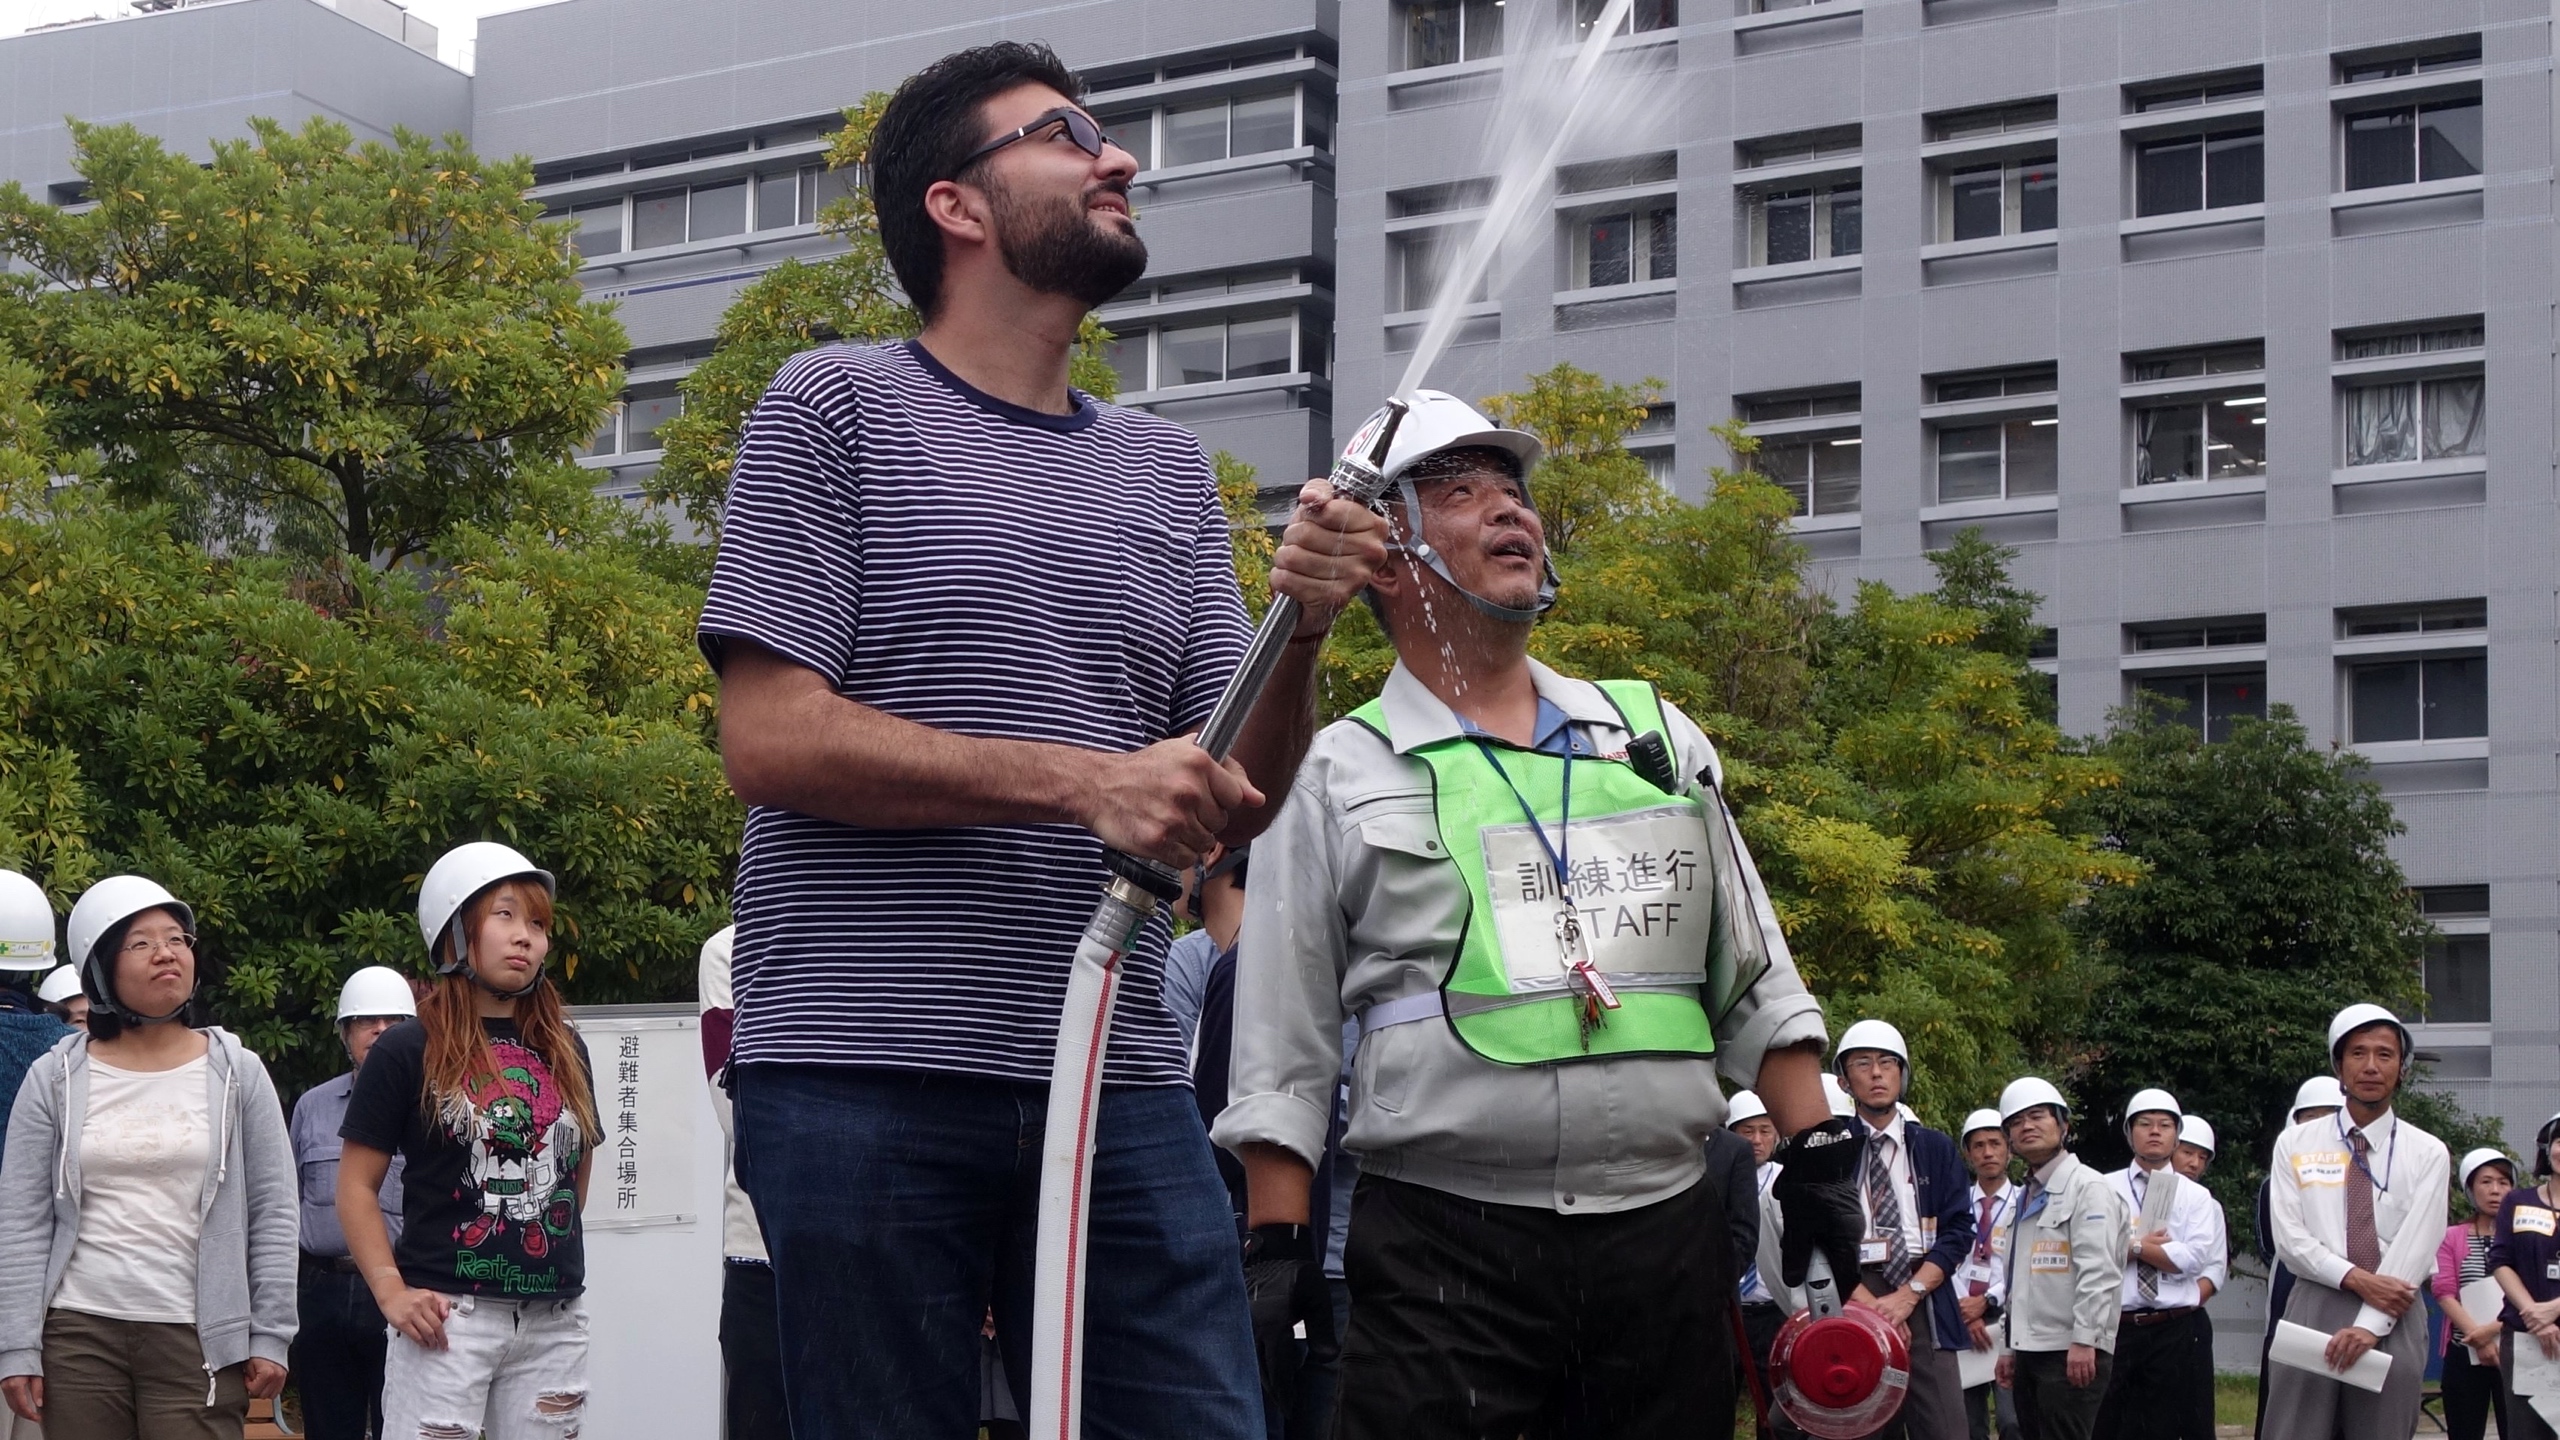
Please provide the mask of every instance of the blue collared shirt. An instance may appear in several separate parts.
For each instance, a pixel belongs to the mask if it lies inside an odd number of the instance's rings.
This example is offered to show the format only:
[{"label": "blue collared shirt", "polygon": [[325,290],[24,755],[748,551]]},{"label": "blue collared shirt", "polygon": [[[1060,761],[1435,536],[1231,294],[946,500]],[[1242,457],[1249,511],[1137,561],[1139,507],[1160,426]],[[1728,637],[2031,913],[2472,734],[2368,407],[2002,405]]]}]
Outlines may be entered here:
[{"label": "blue collared shirt", "polygon": [[[1593,757],[1598,753],[1587,735],[1574,727],[1569,716],[1553,701],[1542,695],[1537,700],[1532,743],[1528,748],[1534,752],[1561,757],[1568,753],[1577,758]],[[1475,737],[1497,738],[1463,715],[1455,715],[1463,734]]]}]

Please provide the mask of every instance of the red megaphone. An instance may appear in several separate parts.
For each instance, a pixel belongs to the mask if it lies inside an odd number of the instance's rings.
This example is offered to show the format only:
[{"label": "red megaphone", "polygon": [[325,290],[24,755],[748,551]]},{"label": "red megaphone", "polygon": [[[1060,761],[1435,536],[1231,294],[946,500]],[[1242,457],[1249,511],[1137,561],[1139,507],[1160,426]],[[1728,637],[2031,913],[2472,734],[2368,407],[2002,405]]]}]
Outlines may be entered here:
[{"label": "red megaphone", "polygon": [[[1877,1312],[1863,1307],[1844,1307],[1827,1260],[1817,1249],[1806,1281],[1810,1307],[1787,1320],[1772,1345],[1769,1366],[1777,1403],[1798,1426],[1818,1440],[1858,1440],[1882,1430],[1899,1409],[1909,1386],[1909,1346],[1900,1328]],[[1930,1323],[1926,1310],[1914,1310],[1914,1323]]]}]

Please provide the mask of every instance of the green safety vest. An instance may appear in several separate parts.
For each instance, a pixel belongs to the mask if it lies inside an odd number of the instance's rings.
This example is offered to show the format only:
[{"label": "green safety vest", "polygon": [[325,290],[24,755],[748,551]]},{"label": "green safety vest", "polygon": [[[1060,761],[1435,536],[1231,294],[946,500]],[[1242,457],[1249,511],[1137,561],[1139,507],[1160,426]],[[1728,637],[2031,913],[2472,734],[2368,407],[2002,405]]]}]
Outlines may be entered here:
[{"label": "green safety vest", "polygon": [[[1528,824],[1523,804],[1534,810],[1550,842],[1563,834],[1567,759],[1486,739],[1498,752],[1498,770],[1474,737],[1461,735],[1412,750],[1430,768],[1442,851],[1460,870],[1471,902],[1456,956],[1440,987],[1448,1020],[1461,1042],[1488,1061],[1522,1066],[1635,1055],[1709,1056],[1716,1049],[1711,1020],[1701,1000],[1717,894],[1706,816],[1695,797],[1667,793],[1640,775],[1625,757],[1576,757],[1571,766],[1571,830],[1563,848],[1571,896],[1593,959],[1622,1003],[1586,1029],[1584,998],[1566,982],[1556,922],[1565,905],[1548,851]],[[1639,681],[1595,682],[1626,719],[1630,735],[1665,731],[1660,700],[1650,684]],[[1351,716],[1391,743],[1382,696]]]}]

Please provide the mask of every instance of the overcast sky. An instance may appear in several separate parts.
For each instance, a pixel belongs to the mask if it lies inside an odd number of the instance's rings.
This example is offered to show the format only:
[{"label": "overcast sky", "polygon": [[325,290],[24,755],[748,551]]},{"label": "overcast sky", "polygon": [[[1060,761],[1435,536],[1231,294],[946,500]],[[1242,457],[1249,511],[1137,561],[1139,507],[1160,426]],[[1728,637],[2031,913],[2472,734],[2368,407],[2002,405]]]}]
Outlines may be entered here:
[{"label": "overcast sky", "polygon": [[[524,8],[547,0],[405,0],[406,7],[439,28],[439,58],[462,69],[471,69],[477,19],[483,15]],[[133,13],[129,0],[0,0],[0,35],[15,34],[35,26],[92,18],[111,18]]]}]

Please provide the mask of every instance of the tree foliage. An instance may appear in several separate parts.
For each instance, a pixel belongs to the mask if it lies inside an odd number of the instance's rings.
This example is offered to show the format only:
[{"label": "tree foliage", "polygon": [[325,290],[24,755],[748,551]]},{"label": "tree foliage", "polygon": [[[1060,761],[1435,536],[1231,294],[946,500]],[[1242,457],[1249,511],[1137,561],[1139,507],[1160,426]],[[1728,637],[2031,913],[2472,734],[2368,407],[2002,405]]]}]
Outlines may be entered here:
[{"label": "tree foliage", "polygon": [[366,963],[428,973],[412,910],[423,871],[447,847],[468,839],[505,839],[561,875],[553,969],[573,1002],[643,1001],[685,991],[699,943],[724,921],[741,820],[713,747],[714,684],[690,637],[699,594],[657,561],[666,540],[589,495],[574,472],[529,497],[505,529],[457,526],[425,569],[359,570],[340,588],[314,586],[278,558],[219,559],[170,535],[165,515],[99,504],[76,486],[42,509],[14,505],[0,522],[0,860],[27,869],[62,903],[94,877],[127,870],[154,876],[195,907],[216,977],[208,991],[217,1015],[295,1083],[310,1083],[338,1065],[328,1009],[343,976]]},{"label": "tree foliage", "polygon": [[14,183],[0,187],[0,253],[17,263],[0,281],[0,348],[29,362],[59,440],[98,452],[98,471],[126,501],[162,502],[197,536],[224,545],[398,562],[458,526],[503,523],[525,466],[563,460],[595,430],[621,383],[626,336],[606,305],[584,300],[562,226],[541,224],[523,161],[486,162],[455,136],[439,144],[404,130],[391,142],[353,146],[346,127],[315,117],[297,131],[252,118],[250,138],[216,143],[205,166],[126,125],[71,124],[76,166],[97,203],[77,213],[36,200]]},{"label": "tree foliage", "polygon": [[[830,202],[817,216],[819,231],[844,245],[843,252],[817,261],[785,260],[742,289],[716,326],[714,352],[681,382],[682,412],[657,431],[666,450],[647,489],[651,500],[677,505],[697,528],[716,540],[740,434],[759,399],[783,364],[797,353],[838,341],[876,342],[911,337],[921,329],[921,319],[899,290],[878,233],[876,212],[867,184],[857,183],[846,197]],[[875,91],[844,111],[845,126],[834,134],[825,162],[828,168],[862,171],[871,135],[890,96]],[[1117,393],[1117,375],[1103,355],[1109,333],[1089,314],[1071,358],[1070,384],[1098,398],[1109,400]]]},{"label": "tree foliage", "polygon": [[[2150,872],[2142,886],[2102,892],[2072,917],[2073,928],[2110,973],[2092,1000],[2075,1089],[2090,1118],[2083,1142],[2100,1160],[2123,1151],[2117,1127],[2123,1103],[2139,1087],[2161,1085],[2215,1125],[2222,1144],[2213,1180],[2237,1229],[2246,1229],[2266,1156],[2302,1078],[2331,1071],[2324,1039],[2329,1018],[2347,1003],[2370,1000],[2412,1014],[2421,1001],[2420,961],[2430,931],[2386,845],[2403,827],[2358,758],[2315,748],[2287,706],[2235,724],[2229,738],[2212,744],[2155,704],[2125,712],[2093,752],[2116,766],[2123,783],[2086,797],[2086,820]],[[2496,1133],[2439,1096],[2411,1097],[2410,1112],[2455,1147]]]}]

